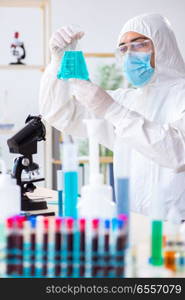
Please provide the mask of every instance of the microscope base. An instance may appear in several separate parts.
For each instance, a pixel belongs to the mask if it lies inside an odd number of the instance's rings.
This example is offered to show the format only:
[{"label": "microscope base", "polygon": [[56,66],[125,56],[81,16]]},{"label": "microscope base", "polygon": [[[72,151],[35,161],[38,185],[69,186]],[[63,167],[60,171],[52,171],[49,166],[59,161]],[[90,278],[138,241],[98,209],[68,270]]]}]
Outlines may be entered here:
[{"label": "microscope base", "polygon": [[47,207],[47,202],[43,197],[43,200],[34,200],[25,195],[22,195],[21,208],[21,215],[28,216],[26,217],[42,215],[47,216],[54,216],[55,214],[55,212]]},{"label": "microscope base", "polygon": [[43,210],[39,210],[35,211],[37,210],[30,211],[32,210],[28,211],[21,211],[21,215],[25,216],[26,217],[37,216],[41,215],[42,216],[55,216],[55,212],[49,209],[41,209]]},{"label": "microscope base", "polygon": [[44,210],[48,208],[47,206],[47,202],[43,200],[40,201],[31,199],[27,196],[26,195],[22,195],[21,206],[21,210],[24,211],[31,211],[29,210],[33,211]]}]

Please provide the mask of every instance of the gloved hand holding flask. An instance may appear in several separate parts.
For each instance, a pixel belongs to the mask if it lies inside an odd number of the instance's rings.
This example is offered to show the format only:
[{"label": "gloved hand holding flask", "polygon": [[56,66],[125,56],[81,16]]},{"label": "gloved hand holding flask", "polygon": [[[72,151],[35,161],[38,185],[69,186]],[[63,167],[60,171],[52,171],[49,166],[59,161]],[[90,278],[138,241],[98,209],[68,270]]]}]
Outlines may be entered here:
[{"label": "gloved hand holding flask", "polygon": [[79,29],[78,29],[76,25],[71,25],[67,26],[64,26],[56,31],[52,36],[50,40],[49,45],[52,57],[52,61],[60,61],[64,53],[64,51],[69,50],[75,50],[78,40],[82,38],[84,36],[84,32]]}]

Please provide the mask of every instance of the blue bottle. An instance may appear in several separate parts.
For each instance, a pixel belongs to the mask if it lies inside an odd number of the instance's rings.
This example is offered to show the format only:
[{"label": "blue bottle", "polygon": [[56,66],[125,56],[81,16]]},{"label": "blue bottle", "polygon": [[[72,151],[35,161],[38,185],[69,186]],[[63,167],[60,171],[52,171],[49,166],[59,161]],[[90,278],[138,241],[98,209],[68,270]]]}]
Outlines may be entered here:
[{"label": "blue bottle", "polygon": [[63,163],[62,163],[64,178],[64,216],[67,217],[71,217],[75,219],[76,219],[78,215],[77,211],[78,193],[78,161],[76,144],[73,141],[71,137],[65,137],[64,135],[63,152],[62,159]]}]

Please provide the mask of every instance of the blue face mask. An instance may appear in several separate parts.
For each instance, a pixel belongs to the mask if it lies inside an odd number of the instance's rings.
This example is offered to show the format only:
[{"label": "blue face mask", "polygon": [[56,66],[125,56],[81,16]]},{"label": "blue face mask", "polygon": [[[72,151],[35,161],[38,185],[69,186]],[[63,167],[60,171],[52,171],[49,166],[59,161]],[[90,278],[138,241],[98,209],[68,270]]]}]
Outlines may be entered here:
[{"label": "blue face mask", "polygon": [[127,79],[133,86],[138,87],[142,86],[149,82],[154,72],[154,68],[151,67],[150,61],[151,57],[151,53],[137,52],[138,53],[128,52],[124,57],[124,62],[123,66],[124,70],[124,74]]}]

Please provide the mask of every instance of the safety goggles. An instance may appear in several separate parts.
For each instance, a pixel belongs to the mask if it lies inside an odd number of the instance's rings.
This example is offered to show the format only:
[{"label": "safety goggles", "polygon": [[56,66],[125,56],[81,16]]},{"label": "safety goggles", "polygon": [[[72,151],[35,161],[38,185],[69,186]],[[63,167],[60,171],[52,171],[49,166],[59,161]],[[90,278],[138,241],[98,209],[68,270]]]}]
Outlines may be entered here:
[{"label": "safety goggles", "polygon": [[151,52],[153,50],[153,46],[151,40],[147,39],[147,40],[136,42],[127,43],[118,47],[116,52],[118,56],[124,56],[126,53],[131,52]]}]

